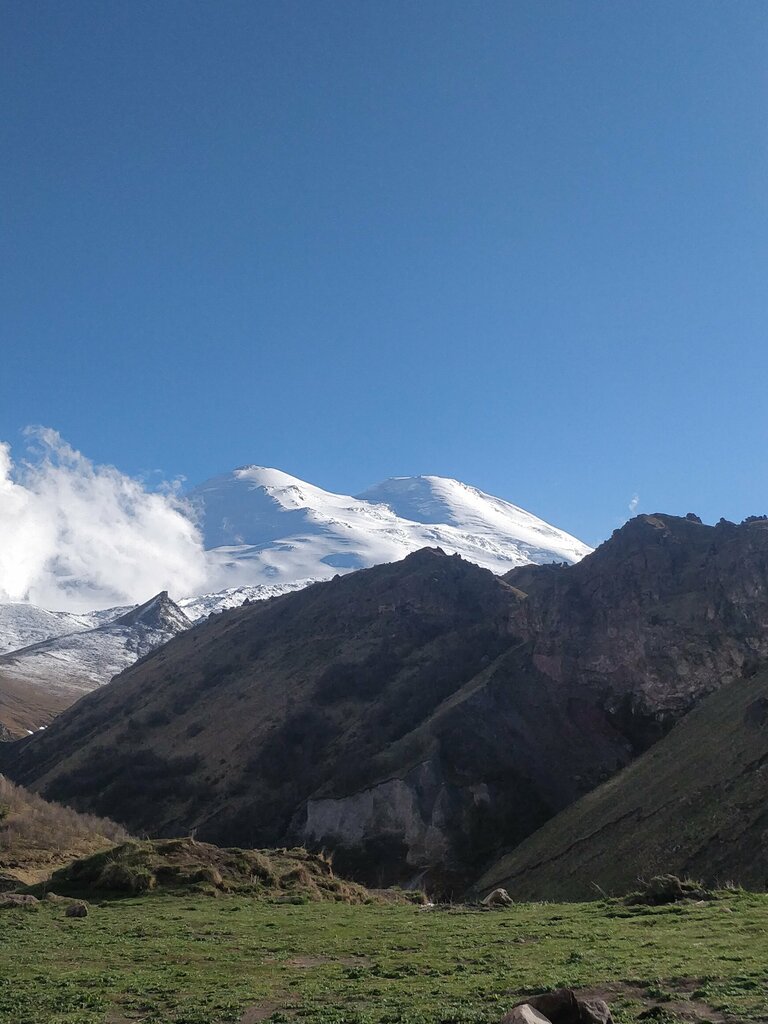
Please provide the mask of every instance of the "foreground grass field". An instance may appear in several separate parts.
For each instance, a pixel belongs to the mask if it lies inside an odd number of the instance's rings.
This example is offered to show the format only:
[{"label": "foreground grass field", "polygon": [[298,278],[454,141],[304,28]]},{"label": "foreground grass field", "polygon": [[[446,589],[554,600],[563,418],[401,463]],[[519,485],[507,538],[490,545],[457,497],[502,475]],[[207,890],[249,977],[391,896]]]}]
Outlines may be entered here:
[{"label": "foreground grass field", "polygon": [[598,991],[611,1005],[619,1022],[634,1021],[644,1012],[657,1020],[759,1020],[768,1018],[768,896],[730,893],[711,903],[648,908],[611,903],[522,905],[492,913],[466,909],[421,909],[409,905],[271,904],[237,896],[153,895],[94,904],[87,919],[66,919],[62,905],[45,903],[37,911],[0,911],[0,1020],[5,1024],[167,1024],[217,1024],[266,1020],[307,1024],[491,1024],[517,999],[533,990],[565,985]]}]

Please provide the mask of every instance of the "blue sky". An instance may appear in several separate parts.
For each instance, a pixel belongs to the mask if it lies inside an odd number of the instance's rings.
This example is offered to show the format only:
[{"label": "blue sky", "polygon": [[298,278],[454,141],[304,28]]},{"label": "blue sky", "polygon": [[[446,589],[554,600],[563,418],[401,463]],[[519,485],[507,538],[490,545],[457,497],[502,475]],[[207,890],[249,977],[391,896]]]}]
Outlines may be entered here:
[{"label": "blue sky", "polygon": [[35,422],[53,426],[86,455],[134,474],[184,475],[193,483],[246,462],[275,466],[329,488],[352,493],[390,475],[433,473],[458,477],[522,505],[593,543],[622,522],[636,493],[641,511],[697,512],[710,521],[768,511],[766,384],[768,380],[768,61],[768,6],[762,2],[686,2],[306,0],[302,2],[36,2],[1,5],[0,80],[2,163],[0,170],[0,437],[21,450],[20,428]]}]

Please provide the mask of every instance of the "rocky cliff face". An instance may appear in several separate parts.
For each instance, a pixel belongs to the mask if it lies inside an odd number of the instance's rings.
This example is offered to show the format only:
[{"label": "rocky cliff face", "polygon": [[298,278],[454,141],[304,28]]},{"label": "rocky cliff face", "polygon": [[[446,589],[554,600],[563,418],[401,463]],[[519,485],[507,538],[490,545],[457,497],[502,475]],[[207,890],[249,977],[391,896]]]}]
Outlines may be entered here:
[{"label": "rocky cliff face", "polygon": [[[631,745],[600,708],[570,697],[562,701],[555,685],[531,665],[527,646],[519,644],[505,652],[433,710],[418,727],[379,757],[379,780],[361,787],[335,786],[310,798],[293,819],[293,831],[304,842],[333,846],[342,867],[379,884],[420,881],[447,891],[461,891],[474,865],[484,863],[498,849],[518,842],[539,824],[608,777],[631,759]],[[383,776],[388,766],[394,774]]]},{"label": "rocky cliff face", "polygon": [[433,549],[263,603],[226,612],[182,634],[63,715],[44,733],[0,751],[7,773],[55,798],[116,818],[134,830],[165,834],[197,828],[200,838],[244,846],[299,842],[334,848],[340,869],[377,883],[422,880],[453,892],[478,875],[479,868],[628,763],[702,697],[768,657],[768,527],[763,522],[713,527],[664,515],[633,519],[596,552],[575,566],[525,567],[502,578]]},{"label": "rocky cliff face", "polygon": [[638,516],[581,564],[570,567],[525,567],[504,577],[529,595],[515,618],[514,628],[532,642],[532,659],[539,670],[565,688],[597,699],[642,750],[704,695],[737,678],[768,657],[768,521],[758,520],[738,526],[724,521],[714,528],[693,520],[660,515]]}]

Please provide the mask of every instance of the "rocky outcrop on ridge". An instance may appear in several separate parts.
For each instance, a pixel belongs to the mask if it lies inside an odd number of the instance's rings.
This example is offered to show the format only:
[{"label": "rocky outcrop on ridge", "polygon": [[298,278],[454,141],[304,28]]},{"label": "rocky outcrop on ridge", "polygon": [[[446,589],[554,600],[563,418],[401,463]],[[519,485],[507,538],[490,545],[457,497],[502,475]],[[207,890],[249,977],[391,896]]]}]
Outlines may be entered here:
[{"label": "rocky outcrop on ridge", "polygon": [[515,629],[532,643],[532,659],[537,669],[569,691],[598,701],[639,750],[645,748],[703,696],[743,676],[768,658],[768,521],[755,519],[738,526],[723,520],[715,527],[704,525],[695,517],[680,518],[657,514],[635,517],[589,557],[575,566],[526,566],[503,577],[528,595],[515,618]]}]

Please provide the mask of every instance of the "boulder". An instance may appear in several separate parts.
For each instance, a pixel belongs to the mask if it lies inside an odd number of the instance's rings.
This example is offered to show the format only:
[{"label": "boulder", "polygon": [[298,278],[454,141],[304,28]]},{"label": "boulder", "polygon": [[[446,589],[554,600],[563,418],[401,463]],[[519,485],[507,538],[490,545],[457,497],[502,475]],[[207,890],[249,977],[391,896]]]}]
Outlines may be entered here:
[{"label": "boulder", "polygon": [[0,893],[11,891],[18,888],[24,884],[19,878],[12,874],[12,873],[0,870]]},{"label": "boulder", "polygon": [[12,893],[0,894],[0,909],[24,908],[27,909],[37,906],[40,901],[32,895]]},{"label": "boulder", "polygon": [[83,918],[87,917],[89,913],[87,903],[80,901],[70,903],[65,912],[65,917],[70,918]]},{"label": "boulder", "polygon": [[[510,1013],[522,1006],[528,1006],[553,1024],[614,1024],[608,1005],[601,999],[580,999],[572,989],[562,988],[527,997],[523,1003],[517,1004]],[[507,1024],[524,1024],[516,1020]]]},{"label": "boulder", "polygon": [[481,901],[481,905],[489,908],[504,907],[511,906],[514,902],[507,892],[505,888],[496,888],[491,892]]},{"label": "boulder", "polygon": [[528,1003],[522,1003],[512,1008],[502,1019],[501,1024],[552,1024],[547,1017],[546,1017]]},{"label": "boulder", "polygon": [[577,999],[580,1015],[580,1020],[581,1024],[614,1024],[610,1009],[607,1003],[600,999]]},{"label": "boulder", "polygon": [[525,998],[525,1002],[531,1006],[554,1024],[581,1024],[581,1016],[578,1001],[574,991],[565,987]]}]

